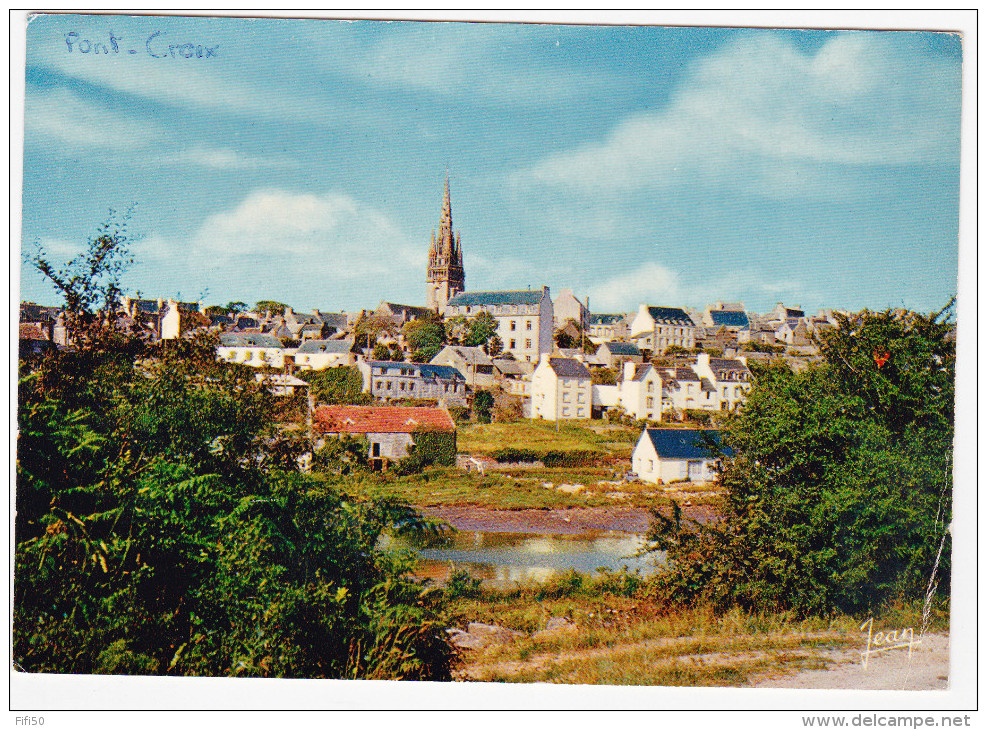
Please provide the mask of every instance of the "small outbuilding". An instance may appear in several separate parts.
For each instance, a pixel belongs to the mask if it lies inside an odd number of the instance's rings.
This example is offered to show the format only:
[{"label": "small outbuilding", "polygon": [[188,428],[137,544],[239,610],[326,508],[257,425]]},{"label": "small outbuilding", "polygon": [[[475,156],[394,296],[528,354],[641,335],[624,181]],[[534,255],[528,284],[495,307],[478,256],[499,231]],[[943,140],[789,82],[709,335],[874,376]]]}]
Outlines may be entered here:
[{"label": "small outbuilding", "polygon": [[408,456],[410,446],[419,442],[419,450],[427,446],[441,454],[435,458],[436,463],[444,463],[451,455],[451,462],[455,464],[456,444],[456,430],[455,423],[446,409],[441,407],[364,406],[337,405],[333,406],[322,406],[316,409],[313,419],[317,431],[326,436],[358,435],[366,438],[369,443],[368,456],[374,468],[383,468],[387,461],[396,461]]},{"label": "small outbuilding", "polygon": [[[715,480],[719,472],[721,455],[731,455],[730,449],[720,446],[719,431],[711,430],[649,428],[644,430],[632,453],[632,469],[644,481],[655,483],[665,483],[680,481],[703,483]],[[721,454],[716,449],[723,449]]]}]

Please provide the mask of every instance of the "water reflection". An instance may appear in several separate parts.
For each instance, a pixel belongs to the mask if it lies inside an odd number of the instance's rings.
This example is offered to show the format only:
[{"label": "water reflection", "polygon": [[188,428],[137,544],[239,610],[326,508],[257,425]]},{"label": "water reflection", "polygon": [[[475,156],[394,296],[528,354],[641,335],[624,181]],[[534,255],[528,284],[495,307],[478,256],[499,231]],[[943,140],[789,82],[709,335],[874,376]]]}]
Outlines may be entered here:
[{"label": "water reflection", "polygon": [[531,580],[543,580],[572,569],[590,575],[601,567],[616,571],[624,567],[648,575],[654,574],[657,568],[655,555],[640,557],[634,555],[644,544],[643,536],[624,533],[603,533],[568,535],[538,535],[527,533],[503,533],[463,531],[453,534],[439,545],[386,536],[381,540],[381,547],[387,549],[414,549],[421,557],[415,573],[442,582],[455,570],[466,570],[472,575],[492,584],[506,585]]}]

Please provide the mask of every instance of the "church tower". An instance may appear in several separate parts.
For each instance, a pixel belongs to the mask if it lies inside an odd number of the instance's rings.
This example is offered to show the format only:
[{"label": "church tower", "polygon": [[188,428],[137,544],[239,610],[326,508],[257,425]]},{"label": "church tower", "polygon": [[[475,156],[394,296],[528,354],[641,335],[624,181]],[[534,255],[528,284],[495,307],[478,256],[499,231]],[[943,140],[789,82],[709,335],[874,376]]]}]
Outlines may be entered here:
[{"label": "church tower", "polygon": [[429,253],[427,275],[427,293],[426,306],[440,313],[449,299],[464,291],[465,278],[462,260],[462,253],[459,232],[453,233],[449,182],[447,176],[445,184],[445,193],[438,235],[433,229]]}]

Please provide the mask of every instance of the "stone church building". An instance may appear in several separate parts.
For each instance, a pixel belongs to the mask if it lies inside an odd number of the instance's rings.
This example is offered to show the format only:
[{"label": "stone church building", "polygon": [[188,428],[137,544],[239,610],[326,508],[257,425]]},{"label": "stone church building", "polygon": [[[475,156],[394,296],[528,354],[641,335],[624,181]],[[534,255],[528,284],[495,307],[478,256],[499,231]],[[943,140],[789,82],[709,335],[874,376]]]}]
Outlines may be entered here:
[{"label": "stone church building", "polygon": [[429,254],[426,280],[427,284],[426,306],[434,311],[441,313],[449,300],[465,290],[465,278],[460,237],[459,233],[453,231],[449,182],[447,177],[445,185],[445,192],[442,212],[438,234],[433,230]]}]

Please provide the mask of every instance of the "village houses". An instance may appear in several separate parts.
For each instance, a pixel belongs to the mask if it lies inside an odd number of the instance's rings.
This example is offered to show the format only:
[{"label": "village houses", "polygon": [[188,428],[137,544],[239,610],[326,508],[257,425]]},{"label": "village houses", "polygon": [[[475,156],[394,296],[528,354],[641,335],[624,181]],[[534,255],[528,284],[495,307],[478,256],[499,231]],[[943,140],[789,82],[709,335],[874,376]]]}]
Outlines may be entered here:
[{"label": "village houses", "polygon": [[583,363],[573,358],[553,357],[545,354],[540,360],[531,377],[531,417],[549,420],[582,419],[590,418],[592,405],[592,382],[590,372]]},{"label": "village houses", "polygon": [[691,317],[682,308],[650,306],[642,303],[631,324],[630,338],[642,349],[647,350],[657,355],[663,354],[672,344],[687,350],[695,348],[696,326]]}]

